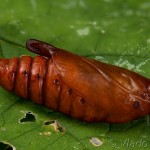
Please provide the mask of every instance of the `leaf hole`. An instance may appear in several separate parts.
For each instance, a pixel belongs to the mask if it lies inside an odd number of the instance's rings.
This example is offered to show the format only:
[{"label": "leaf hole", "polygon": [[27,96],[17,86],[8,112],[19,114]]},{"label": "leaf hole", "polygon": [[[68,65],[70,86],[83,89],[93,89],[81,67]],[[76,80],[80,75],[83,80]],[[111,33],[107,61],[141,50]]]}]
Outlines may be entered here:
[{"label": "leaf hole", "polygon": [[10,144],[6,142],[0,142],[0,150],[16,150],[16,148]]},{"label": "leaf hole", "polygon": [[26,113],[25,117],[21,119],[20,118],[20,123],[29,122],[35,122],[36,120],[35,116],[30,112],[29,112],[27,113]]}]

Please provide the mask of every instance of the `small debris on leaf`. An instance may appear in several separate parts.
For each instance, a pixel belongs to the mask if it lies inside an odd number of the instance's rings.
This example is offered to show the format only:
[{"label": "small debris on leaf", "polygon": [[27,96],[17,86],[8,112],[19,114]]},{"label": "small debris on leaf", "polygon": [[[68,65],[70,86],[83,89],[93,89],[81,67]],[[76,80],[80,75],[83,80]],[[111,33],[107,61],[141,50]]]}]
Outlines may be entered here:
[{"label": "small debris on leaf", "polygon": [[90,143],[95,146],[101,146],[103,143],[101,140],[95,137],[93,137],[90,139]]}]

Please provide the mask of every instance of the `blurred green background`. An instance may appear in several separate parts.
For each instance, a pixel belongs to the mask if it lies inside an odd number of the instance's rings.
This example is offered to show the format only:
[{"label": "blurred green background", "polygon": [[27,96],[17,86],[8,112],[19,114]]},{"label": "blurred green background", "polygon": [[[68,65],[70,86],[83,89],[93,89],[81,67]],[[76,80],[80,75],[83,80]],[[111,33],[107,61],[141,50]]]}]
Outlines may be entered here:
[{"label": "blurred green background", "polygon": [[[150,0],[144,0],[92,0],[57,0],[53,1],[49,0],[28,0],[24,1],[16,0],[0,0],[0,56],[5,58],[14,57],[22,55],[34,55],[27,51],[25,47],[25,43],[28,39],[33,38],[45,41],[59,47],[70,51],[80,55],[127,68],[150,78],[150,4]],[[138,120],[130,122],[126,124],[86,123],[75,120],[58,112],[54,112],[43,107],[35,104],[30,101],[26,101],[0,88],[0,150],[9,149],[2,143],[9,143],[14,146],[17,150],[67,150],[94,150],[92,149],[110,150],[114,148],[123,150],[126,149],[146,149],[150,149],[150,136],[149,115]],[[55,123],[51,120],[58,120]],[[58,127],[57,131],[53,126]]]}]

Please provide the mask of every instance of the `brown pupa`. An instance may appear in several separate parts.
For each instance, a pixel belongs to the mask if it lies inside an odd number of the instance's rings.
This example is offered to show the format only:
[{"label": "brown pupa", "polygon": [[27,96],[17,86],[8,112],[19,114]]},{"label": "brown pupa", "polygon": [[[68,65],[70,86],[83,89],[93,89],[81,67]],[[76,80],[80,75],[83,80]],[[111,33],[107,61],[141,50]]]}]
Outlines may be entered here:
[{"label": "brown pupa", "polygon": [[30,99],[49,108],[63,113],[69,115],[74,118],[89,122],[98,122],[121,123],[127,122],[138,118],[150,113],[150,79],[144,77],[134,72],[115,66],[79,56],[70,52],[55,47],[47,43],[32,39],[27,42],[27,48],[33,52],[40,55],[35,57],[27,56],[22,56],[19,58],[3,59],[5,58],[0,59],[0,85],[8,91],[14,91],[19,96],[26,99]]}]

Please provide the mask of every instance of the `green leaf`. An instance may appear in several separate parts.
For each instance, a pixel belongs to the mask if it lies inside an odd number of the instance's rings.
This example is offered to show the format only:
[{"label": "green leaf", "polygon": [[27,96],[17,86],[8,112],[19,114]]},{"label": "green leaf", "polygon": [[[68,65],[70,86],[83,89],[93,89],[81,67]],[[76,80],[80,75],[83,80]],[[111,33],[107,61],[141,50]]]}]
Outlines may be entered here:
[{"label": "green leaf", "polygon": [[[149,26],[150,22],[150,2],[147,0],[139,1],[141,0],[101,0],[97,1],[85,0],[80,1],[78,0],[57,0],[53,1],[43,0],[28,0],[24,1],[16,0],[12,1],[8,0],[0,0],[0,56],[5,58],[18,57],[21,55],[34,55],[26,50],[25,45],[26,40],[33,38],[45,41],[52,44],[80,55],[88,57],[109,63],[124,67],[137,72],[150,79],[150,30]],[[0,150],[8,149],[10,144],[18,150],[49,150],[66,149],[70,150],[74,149],[83,150],[89,150],[98,149],[105,150],[118,149],[150,149],[150,135],[149,116],[146,116],[138,120],[125,124],[88,123],[81,122],[57,112],[47,109],[28,100],[21,99],[12,93],[10,93],[1,88],[0,91]]]}]

